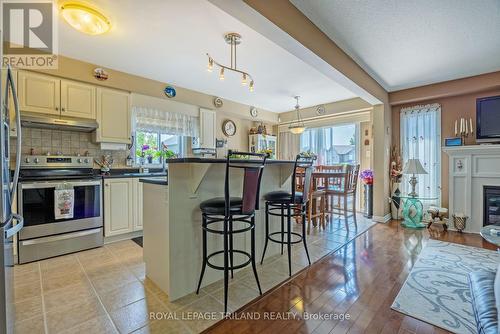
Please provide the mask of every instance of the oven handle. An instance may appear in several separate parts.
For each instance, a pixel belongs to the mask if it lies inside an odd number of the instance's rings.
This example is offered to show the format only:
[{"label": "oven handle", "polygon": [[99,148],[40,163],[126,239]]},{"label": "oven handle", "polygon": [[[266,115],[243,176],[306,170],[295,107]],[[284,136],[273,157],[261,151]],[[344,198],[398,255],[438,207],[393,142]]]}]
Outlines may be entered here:
[{"label": "oven handle", "polygon": [[51,182],[51,181],[29,182],[27,183],[21,182],[21,188],[24,189],[29,189],[50,188],[54,188],[58,185],[67,184],[65,185],[76,186],[81,186],[96,185],[100,186],[102,181],[98,180],[100,181],[80,181],[82,182],[75,181],[67,182],[55,181]]},{"label": "oven handle", "polygon": [[33,239],[20,241],[20,244],[24,246],[31,245],[46,243],[56,241],[58,241],[70,239],[78,237],[81,237],[94,234],[102,233],[102,228],[97,228],[95,229],[94,229],[82,231],[71,233],[67,233],[59,235],[44,237]]}]

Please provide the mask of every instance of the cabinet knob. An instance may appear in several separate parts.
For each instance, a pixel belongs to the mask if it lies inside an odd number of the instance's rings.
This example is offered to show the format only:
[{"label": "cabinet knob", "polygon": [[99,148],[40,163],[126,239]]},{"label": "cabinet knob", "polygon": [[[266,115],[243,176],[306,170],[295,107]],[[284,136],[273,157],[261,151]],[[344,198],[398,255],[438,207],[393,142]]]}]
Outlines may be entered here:
[{"label": "cabinet knob", "polygon": [[65,108],[60,109],[63,111],[65,111]]},{"label": "cabinet knob", "polygon": [[58,111],[60,109],[57,107],[55,107],[55,110]]},{"label": "cabinet knob", "polygon": [[109,184],[107,183],[104,185],[107,187],[109,187]]}]

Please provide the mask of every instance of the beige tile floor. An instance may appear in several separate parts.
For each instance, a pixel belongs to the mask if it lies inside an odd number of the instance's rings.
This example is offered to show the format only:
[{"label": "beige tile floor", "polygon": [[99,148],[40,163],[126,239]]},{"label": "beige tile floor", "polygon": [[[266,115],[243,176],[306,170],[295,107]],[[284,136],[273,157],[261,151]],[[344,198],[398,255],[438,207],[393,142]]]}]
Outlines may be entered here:
[{"label": "beige tile floor", "polygon": [[[221,280],[203,288],[199,295],[192,294],[173,302],[153,283],[145,277],[145,265],[142,259],[142,249],[132,241],[128,240],[106,245],[99,248],[15,267],[15,289],[16,333],[30,334],[47,333],[198,333],[220,320],[223,309],[223,287]],[[313,262],[337,249],[373,224],[359,216],[358,221],[358,230],[354,229],[352,223],[349,232],[345,229],[343,221],[336,220],[330,223],[325,231],[312,230],[308,240],[310,256]],[[259,296],[252,270],[248,267],[236,273],[234,279],[230,282],[228,307],[233,312]],[[267,257],[262,266],[258,264],[258,273],[263,293],[288,279],[288,266],[286,254]],[[308,264],[302,245],[295,245],[292,251],[292,273],[300,271]],[[216,312],[214,319],[197,319],[203,312]],[[150,318],[150,312],[155,312],[156,318]],[[293,229],[301,229],[298,224]]]}]

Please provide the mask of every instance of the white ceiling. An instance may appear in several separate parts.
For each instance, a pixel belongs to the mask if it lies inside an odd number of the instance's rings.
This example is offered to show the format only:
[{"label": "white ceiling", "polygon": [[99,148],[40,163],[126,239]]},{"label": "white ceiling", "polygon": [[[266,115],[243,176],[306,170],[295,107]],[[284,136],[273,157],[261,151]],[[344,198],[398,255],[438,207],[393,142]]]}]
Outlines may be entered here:
[{"label": "white ceiling", "polygon": [[[113,28],[109,33],[99,36],[90,36],[78,32],[65,23],[61,17],[59,24],[59,54],[93,63],[106,67],[161,81],[276,112],[291,110],[295,103],[293,95],[301,95],[301,106],[306,107],[356,97],[353,93],[330,79],[309,65],[292,55],[206,0],[150,0],[146,1],[128,0],[92,0],[92,4],[99,7],[103,12],[111,17]],[[223,41],[223,34],[234,30],[243,36],[243,42],[238,48],[238,67],[249,72],[255,79],[255,91],[251,92],[240,84],[241,78],[226,71],[225,80],[220,82],[217,72],[207,73],[207,51],[219,62],[229,65],[229,46]]]},{"label": "white ceiling", "polygon": [[483,0],[479,1],[461,0],[360,0],[353,1],[340,0],[289,0],[335,42],[386,89],[392,91],[500,70],[500,0]]}]

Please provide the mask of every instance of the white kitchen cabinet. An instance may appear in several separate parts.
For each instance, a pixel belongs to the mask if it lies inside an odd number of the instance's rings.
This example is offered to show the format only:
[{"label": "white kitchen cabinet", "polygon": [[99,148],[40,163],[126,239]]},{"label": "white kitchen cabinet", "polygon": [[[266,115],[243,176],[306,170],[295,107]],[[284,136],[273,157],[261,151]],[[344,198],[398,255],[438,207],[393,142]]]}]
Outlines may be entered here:
[{"label": "white kitchen cabinet", "polygon": [[68,80],[61,80],[61,115],[63,116],[76,117],[96,120],[96,87],[92,85]]},{"label": "white kitchen cabinet", "polygon": [[104,223],[105,237],[113,236],[130,232],[132,232],[134,227],[134,218],[135,214],[134,205],[134,198],[133,194],[134,190],[134,178],[118,178],[114,179],[104,179]]},{"label": "white kitchen cabinet", "polygon": [[48,75],[22,71],[18,72],[18,94],[20,107],[21,111],[54,115],[60,115],[60,84],[61,80],[59,78]]},{"label": "white kitchen cabinet", "polygon": [[207,109],[200,108],[200,138],[199,147],[204,148],[216,148],[216,111]]},{"label": "white kitchen cabinet", "polygon": [[96,86],[75,81],[62,79],[48,75],[22,71],[18,74],[19,79],[18,92],[21,112],[39,113],[60,116],[84,118],[89,119],[96,119]]},{"label": "white kitchen cabinet", "polygon": [[135,216],[133,226],[133,230],[135,231],[142,230],[143,228],[143,184],[141,181],[140,183],[138,178],[134,178],[134,186],[133,184],[134,189],[133,194],[134,200]]},{"label": "white kitchen cabinet", "polygon": [[97,88],[97,120],[99,126],[95,134],[96,142],[116,143],[127,144],[131,144],[131,108],[130,93],[122,91],[106,88]]},{"label": "white kitchen cabinet", "polygon": [[258,134],[249,135],[249,152],[262,152],[268,150],[272,150],[271,158],[275,158],[276,156],[277,140],[277,136]]},{"label": "white kitchen cabinet", "polygon": [[104,224],[105,236],[108,237],[143,230],[143,183],[139,182],[139,178],[113,178],[104,180]]}]

